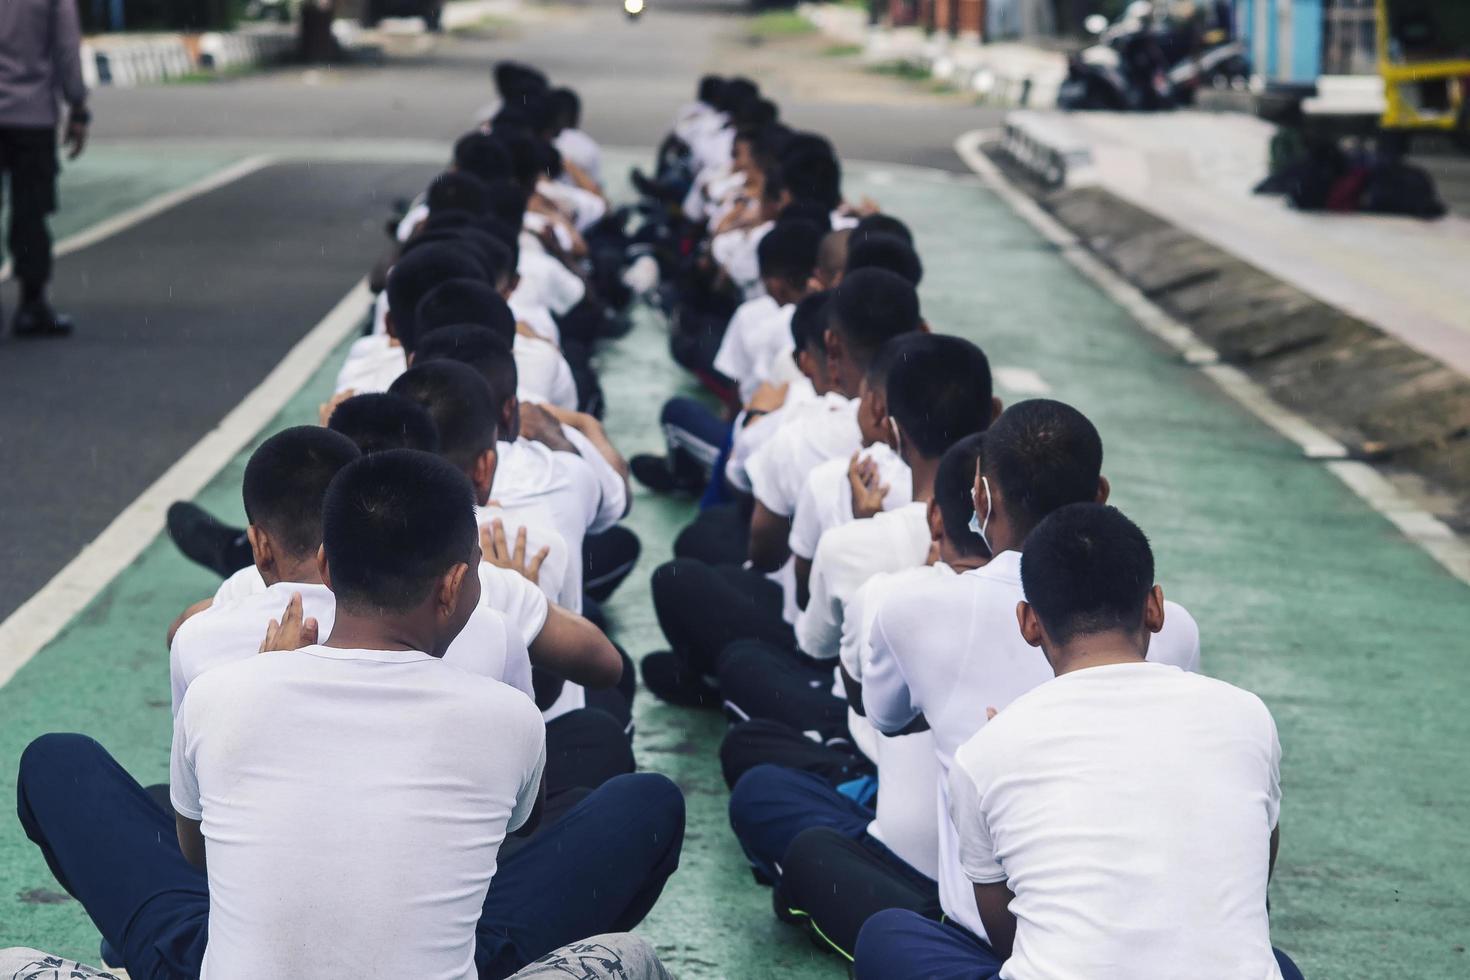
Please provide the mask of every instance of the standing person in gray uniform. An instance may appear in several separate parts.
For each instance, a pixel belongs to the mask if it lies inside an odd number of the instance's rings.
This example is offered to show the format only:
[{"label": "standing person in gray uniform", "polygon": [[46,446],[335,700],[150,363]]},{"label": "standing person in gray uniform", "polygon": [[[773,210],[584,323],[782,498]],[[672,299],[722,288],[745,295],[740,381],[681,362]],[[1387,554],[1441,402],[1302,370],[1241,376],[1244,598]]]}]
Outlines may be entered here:
[{"label": "standing person in gray uniform", "polygon": [[12,323],[12,333],[19,337],[65,336],[71,332],[72,322],[52,309],[45,293],[51,277],[52,245],[46,218],[56,209],[57,137],[61,102],[67,106],[63,140],[70,159],[75,159],[85,147],[90,119],[81,69],[79,17],[75,0],[8,0],[0,6],[0,176],[8,175],[11,211],[7,245],[21,292],[20,305]]}]

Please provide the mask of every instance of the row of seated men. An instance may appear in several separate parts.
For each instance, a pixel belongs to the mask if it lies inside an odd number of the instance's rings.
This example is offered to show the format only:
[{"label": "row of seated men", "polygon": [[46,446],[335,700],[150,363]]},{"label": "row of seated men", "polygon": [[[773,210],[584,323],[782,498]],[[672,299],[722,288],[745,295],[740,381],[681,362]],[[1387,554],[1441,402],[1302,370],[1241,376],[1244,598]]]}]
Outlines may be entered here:
[{"label": "row of seated men", "polygon": [[684,797],[665,776],[636,772],[631,740],[635,670],[601,627],[599,606],[634,565],[640,542],[621,522],[630,505],[627,464],[605,434],[591,352],[621,330],[623,233],[599,186],[600,149],[577,125],[578,99],[530,67],[504,63],[495,72],[502,108],[454,143],[449,164],[395,227],[371,324],[351,348],[319,423],[271,432],[250,455],[241,487],[247,526],[234,528],[187,502],[171,508],[168,531],[184,553],[221,575],[218,591],[189,605],[167,629],[173,731],[168,784],[144,788],[92,738],[59,732],[36,739],[20,758],[19,819],[61,885],[82,904],[101,935],[101,958],[138,978],[426,977],[668,979],[654,951],[628,932],[645,918],[678,865],[684,837]]},{"label": "row of seated men", "polygon": [[[899,218],[843,196],[841,162],[826,138],[790,127],[753,81],[707,77],[674,122],[655,173],[636,182],[675,230],[683,260],[665,262],[672,356],[704,385],[707,397],[672,399],[661,411],[667,454],[633,458],[633,475],[655,491],[699,497],[700,511],[674,541],[675,558],[652,572],[653,601],[668,647],[641,658],[643,682],[657,698],[693,709],[723,709],[731,724],[720,750],[732,830],[781,920],[806,927],[865,980],[1300,977],[1296,967],[1270,943],[1266,890],[1279,843],[1279,743],[1271,714],[1256,696],[1201,674],[1199,626],[1156,582],[1151,546],[1137,524],[1109,505],[1102,436],[1086,415],[1058,399],[1003,404],[994,394],[983,323],[928,323],[921,307],[922,264],[915,235]],[[982,270],[966,288],[985,289]]]}]

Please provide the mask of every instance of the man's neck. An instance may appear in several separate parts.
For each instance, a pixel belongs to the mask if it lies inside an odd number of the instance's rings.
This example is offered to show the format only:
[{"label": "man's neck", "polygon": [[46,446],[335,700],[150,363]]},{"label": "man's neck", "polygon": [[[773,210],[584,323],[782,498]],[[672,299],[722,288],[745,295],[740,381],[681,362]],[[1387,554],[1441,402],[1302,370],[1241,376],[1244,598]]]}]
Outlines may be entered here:
[{"label": "man's neck", "polygon": [[314,555],[313,558],[274,563],[270,568],[257,567],[266,585],[270,586],[284,582],[289,583],[319,585],[323,584]]},{"label": "man's neck", "polygon": [[917,502],[928,502],[933,498],[935,480],[940,459],[932,459],[919,457],[905,460],[911,472],[912,488],[912,501]]},{"label": "man's neck", "polygon": [[322,642],[326,646],[341,649],[404,651],[412,650],[433,653],[431,639],[421,627],[404,619],[355,613],[338,606],[331,635]]},{"label": "man's neck", "polygon": [[1146,648],[1140,648],[1137,637],[1118,633],[1086,634],[1049,653],[1056,677],[1090,668],[1142,662],[1146,661]]},{"label": "man's neck", "polygon": [[957,572],[961,573],[985,566],[991,559],[987,556],[965,554],[958,552],[956,552],[946,539],[940,541],[939,550],[939,560]]}]

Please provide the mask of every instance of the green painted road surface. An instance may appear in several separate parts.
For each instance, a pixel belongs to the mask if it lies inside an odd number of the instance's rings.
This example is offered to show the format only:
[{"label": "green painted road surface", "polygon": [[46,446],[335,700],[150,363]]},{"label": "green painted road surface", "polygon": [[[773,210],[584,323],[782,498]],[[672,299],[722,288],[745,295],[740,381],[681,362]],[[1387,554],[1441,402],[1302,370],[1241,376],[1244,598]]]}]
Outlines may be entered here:
[{"label": "green painted road surface", "polygon": [[[1450,980],[1470,975],[1470,820],[1470,593],[1323,469],[1255,420],[1150,338],[980,184],[931,172],[855,165],[848,169],[851,196],[871,195],[914,227],[925,262],[924,311],[936,329],[976,339],[999,368],[1023,368],[1095,420],[1104,437],[1115,502],[1150,532],[1166,594],[1188,606],[1201,623],[1205,671],[1260,693],[1275,713],[1284,747],[1283,843],[1272,896],[1274,937],[1313,978]],[[96,737],[145,783],[166,777],[169,728],[165,627],[178,610],[216,585],[163,540],[154,545],[0,693],[0,798],[12,798],[15,761],[29,738],[49,730],[80,730]],[[685,980],[840,977],[843,965],[771,918],[768,891],[753,884],[728,827],[715,750],[723,726],[719,717],[656,705],[645,693],[637,706],[639,762],[676,779],[689,800],[689,829],[682,867],[642,931]],[[13,818],[0,818],[0,945],[25,944],[95,959],[97,938],[78,906],[61,894]],[[657,406],[686,384],[668,359],[660,322],[644,315],[633,333],[601,357],[611,432],[625,453],[660,449]],[[690,507],[640,494],[628,522],[645,541],[643,563],[609,605],[617,638],[636,657],[662,646],[646,585]],[[268,429],[311,420],[335,373],[339,353]],[[238,518],[242,458],[223,471],[198,499],[221,515]],[[1009,401],[1038,390],[1035,377],[1004,373],[1028,391],[1000,390]]]}]

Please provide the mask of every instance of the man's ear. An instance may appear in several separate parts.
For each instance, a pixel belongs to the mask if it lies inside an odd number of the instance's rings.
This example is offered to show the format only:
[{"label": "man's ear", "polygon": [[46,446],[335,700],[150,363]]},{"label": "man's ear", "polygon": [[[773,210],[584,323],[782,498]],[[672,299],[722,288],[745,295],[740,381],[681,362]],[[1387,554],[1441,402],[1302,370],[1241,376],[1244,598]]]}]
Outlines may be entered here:
[{"label": "man's ear", "polygon": [[326,555],[324,545],[319,546],[316,559],[319,574],[324,585],[330,590],[332,586],[331,578],[331,574]]},{"label": "man's ear", "polygon": [[1024,600],[1017,603],[1016,614],[1022,637],[1031,647],[1041,647],[1043,639],[1043,629],[1039,618],[1030,604]]},{"label": "man's ear", "polygon": [[1098,485],[1096,503],[1101,504],[1106,504],[1110,495],[1111,489],[1108,479],[1104,476],[1100,475]]},{"label": "man's ear", "polygon": [[1165,620],[1164,597],[1163,590],[1159,585],[1155,584],[1150,591],[1145,603],[1143,623],[1150,633],[1158,633],[1162,630]]},{"label": "man's ear", "polygon": [[267,533],[263,529],[251,523],[246,529],[247,538],[251,547],[253,561],[256,568],[263,570],[271,567],[274,561],[273,546]]},{"label": "man's ear", "polygon": [[497,455],[495,447],[491,447],[482,452],[474,461],[471,473],[471,481],[475,490],[477,503],[483,506],[490,499],[497,463]]},{"label": "man's ear", "polygon": [[834,330],[829,327],[824,330],[823,337],[824,345],[829,364],[840,360],[844,352],[844,346],[841,336]]},{"label": "man's ear", "polygon": [[932,499],[927,503],[926,516],[931,542],[939,542],[943,537],[944,530],[942,514],[936,501]]},{"label": "man's ear", "polygon": [[436,599],[437,613],[444,618],[450,618],[455,615],[459,605],[460,593],[464,586],[469,566],[463,563],[456,563],[441,578]]},{"label": "man's ear", "polygon": [[511,396],[504,402],[500,422],[501,439],[505,441],[514,441],[519,435],[519,407],[518,400],[515,396]]},{"label": "man's ear", "polygon": [[991,423],[993,424],[1003,414],[1004,408],[1003,401],[997,396],[993,396],[992,401],[992,408]]},{"label": "man's ear", "polygon": [[931,327],[927,320],[921,318],[916,328],[916,332],[924,334],[929,334],[933,332]]},{"label": "man's ear", "polygon": [[385,331],[388,336],[396,340],[398,337],[394,316],[391,310],[385,311],[384,323],[385,321]]}]

